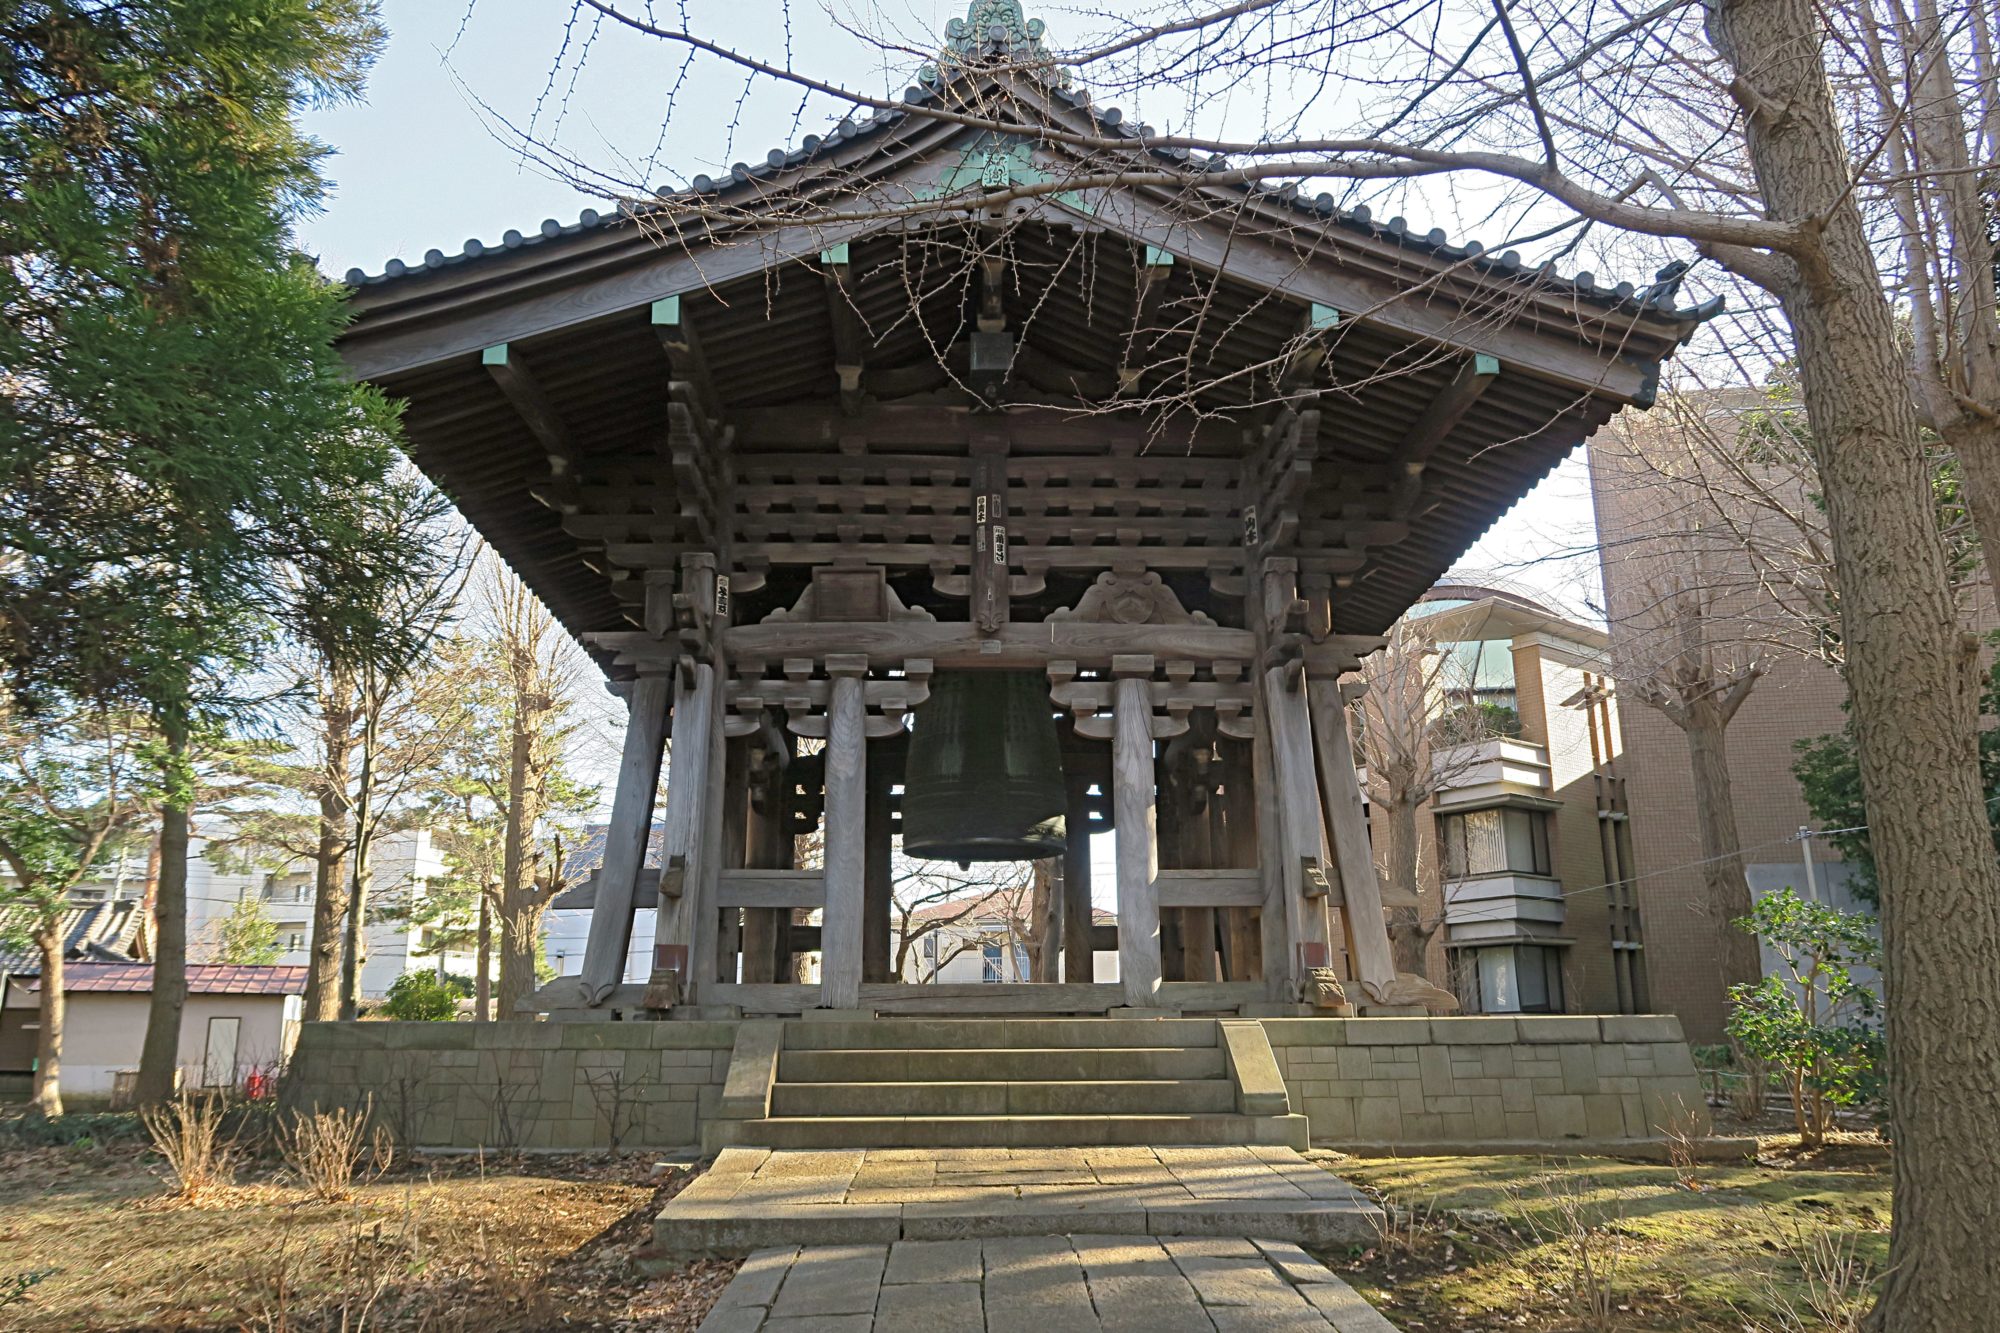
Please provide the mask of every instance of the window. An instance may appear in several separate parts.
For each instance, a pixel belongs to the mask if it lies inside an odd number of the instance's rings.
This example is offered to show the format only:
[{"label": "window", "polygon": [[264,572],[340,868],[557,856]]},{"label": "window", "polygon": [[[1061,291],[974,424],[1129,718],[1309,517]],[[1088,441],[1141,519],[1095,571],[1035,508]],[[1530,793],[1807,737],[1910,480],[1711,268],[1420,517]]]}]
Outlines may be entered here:
[{"label": "window", "polygon": [[305,938],[303,934],[295,932],[288,935],[286,947],[288,952],[296,952],[302,950],[305,946]]},{"label": "window", "polygon": [[1028,980],[1029,970],[1025,946],[1018,945],[1013,949],[1012,975],[1008,975],[1005,945],[998,943],[986,943],[981,946],[982,970],[981,982],[994,983]]},{"label": "window", "polygon": [[1548,817],[1545,812],[1508,808],[1500,808],[1442,815],[1438,819],[1438,832],[1445,875],[1449,879],[1508,872],[1544,876],[1552,874],[1548,838]]},{"label": "window", "polygon": [[1535,945],[1511,945],[1468,950],[1475,974],[1464,979],[1476,985],[1476,995],[1464,994],[1460,998],[1481,1013],[1563,1013],[1562,949]]}]

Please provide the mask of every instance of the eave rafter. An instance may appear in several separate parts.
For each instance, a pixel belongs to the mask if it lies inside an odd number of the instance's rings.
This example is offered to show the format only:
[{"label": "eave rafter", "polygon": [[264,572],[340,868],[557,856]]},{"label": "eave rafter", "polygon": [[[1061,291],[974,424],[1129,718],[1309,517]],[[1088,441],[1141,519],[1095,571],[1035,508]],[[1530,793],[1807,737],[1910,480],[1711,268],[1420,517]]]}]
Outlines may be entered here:
[{"label": "eave rafter", "polygon": [[1425,479],[1430,459],[1500,374],[1500,360],[1489,354],[1478,352],[1464,361],[1448,387],[1430,401],[1406,434],[1397,456],[1403,472],[1391,510],[1391,516],[1399,521],[1413,516],[1425,487]]},{"label": "eave rafter", "polygon": [[831,323],[835,370],[839,380],[839,398],[842,411],[849,416],[859,416],[863,403],[863,377],[866,366],[867,331],[854,303],[849,244],[843,241],[823,250],[820,255]]},{"label": "eave rafter", "polygon": [[1137,275],[1131,328],[1127,336],[1123,355],[1117,373],[1117,392],[1119,396],[1130,396],[1138,392],[1145,365],[1145,356],[1157,343],[1160,332],[1155,326],[1172,274],[1174,259],[1170,252],[1150,244],[1143,247],[1143,260]]}]

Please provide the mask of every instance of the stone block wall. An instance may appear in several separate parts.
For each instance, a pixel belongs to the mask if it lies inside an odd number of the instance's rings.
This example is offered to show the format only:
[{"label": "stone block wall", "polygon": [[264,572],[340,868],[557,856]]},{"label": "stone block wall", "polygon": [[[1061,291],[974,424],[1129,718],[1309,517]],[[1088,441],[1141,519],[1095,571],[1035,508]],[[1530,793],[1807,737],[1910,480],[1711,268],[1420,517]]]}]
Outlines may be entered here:
[{"label": "stone block wall", "polygon": [[399,1141],[413,1146],[492,1150],[577,1150],[610,1147],[614,1120],[622,1147],[672,1148],[700,1143],[700,1122],[716,1114],[737,1027],[734,1022],[558,1023],[510,1021],[484,1024],[360,1022],[304,1024],[287,1076],[285,1099],[301,1107],[366,1104]]},{"label": "stone block wall", "polygon": [[1295,1110],[1308,1115],[1314,1144],[1403,1151],[1471,1152],[1658,1140],[1680,1117],[1704,1134],[1710,1130],[1706,1101],[1678,1020],[1671,1016],[1482,1016],[1345,1019],[1263,1019]]}]

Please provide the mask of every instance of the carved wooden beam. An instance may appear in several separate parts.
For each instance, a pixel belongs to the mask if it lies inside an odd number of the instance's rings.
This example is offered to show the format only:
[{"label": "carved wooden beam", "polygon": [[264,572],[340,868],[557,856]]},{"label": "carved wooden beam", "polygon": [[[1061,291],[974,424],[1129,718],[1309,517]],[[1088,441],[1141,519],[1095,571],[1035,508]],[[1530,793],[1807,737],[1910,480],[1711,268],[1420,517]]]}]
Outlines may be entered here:
[{"label": "carved wooden beam", "polygon": [[1136,393],[1145,367],[1146,356],[1157,343],[1157,336],[1148,340],[1143,336],[1153,328],[1159,308],[1164,298],[1174,261],[1171,252],[1149,245],[1144,247],[1143,261],[1137,276],[1132,328],[1127,334],[1124,352],[1117,374],[1118,394],[1124,396]]},{"label": "carved wooden beam", "polygon": [[1500,363],[1496,357],[1480,352],[1463,363],[1450,385],[1432,400],[1406,434],[1397,454],[1404,472],[1390,513],[1399,520],[1410,516],[1423,492],[1426,467],[1432,455],[1499,375]]},{"label": "carved wooden beam", "polygon": [[849,417],[860,415],[862,406],[862,381],[866,357],[866,330],[855,307],[850,288],[849,244],[843,242],[821,252],[820,257],[829,307],[842,412]]},{"label": "carved wooden beam", "polygon": [[721,417],[721,401],[715,387],[699,334],[687,312],[682,307],[681,297],[677,295],[655,300],[650,309],[651,324],[671,367],[673,379],[686,386],[685,393],[691,406],[708,424]]},{"label": "carved wooden beam", "polygon": [[552,477],[564,503],[573,492],[580,466],[581,450],[520,353],[504,343],[486,347],[481,356],[482,365],[549,456]]}]

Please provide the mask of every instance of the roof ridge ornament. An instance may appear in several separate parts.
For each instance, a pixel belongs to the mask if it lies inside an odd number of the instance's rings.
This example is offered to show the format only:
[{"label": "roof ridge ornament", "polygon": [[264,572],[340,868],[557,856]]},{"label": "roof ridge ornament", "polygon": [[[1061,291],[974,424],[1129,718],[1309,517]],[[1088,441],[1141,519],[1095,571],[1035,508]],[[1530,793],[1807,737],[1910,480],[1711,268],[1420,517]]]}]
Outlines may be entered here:
[{"label": "roof ridge ornament", "polygon": [[[1057,87],[1069,87],[1070,73],[1056,64],[1042,39],[1047,27],[1041,19],[1026,17],[1021,0],[970,0],[965,17],[950,19],[945,26],[944,43],[937,62],[948,67],[961,67],[990,56],[1003,55],[1013,64],[1046,67],[1037,73]],[[923,83],[934,86],[943,81],[937,63],[924,66],[920,76]]]}]

